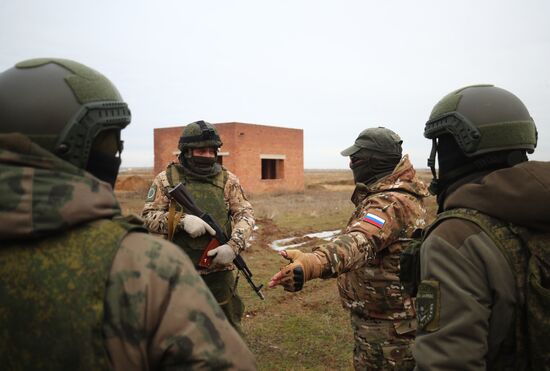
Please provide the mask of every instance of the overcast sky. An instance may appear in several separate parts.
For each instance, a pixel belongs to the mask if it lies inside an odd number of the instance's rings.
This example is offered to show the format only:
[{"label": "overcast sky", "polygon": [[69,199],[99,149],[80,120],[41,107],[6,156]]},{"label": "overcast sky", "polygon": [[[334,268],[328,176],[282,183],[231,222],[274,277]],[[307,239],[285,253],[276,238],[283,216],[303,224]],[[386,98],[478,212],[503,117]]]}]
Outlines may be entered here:
[{"label": "overcast sky", "polygon": [[422,135],[424,124],[434,104],[447,93],[462,86],[478,83],[493,83],[518,95],[527,106],[538,127],[539,143],[534,159],[550,161],[550,0],[377,1],[357,0],[200,1],[60,0],[0,0],[0,70],[5,70],[21,60],[38,57],[64,57],[84,63],[103,73],[114,82],[132,110],[133,122],[124,132],[125,146],[122,166],[153,166],[153,128],[181,125],[201,119],[212,122],[234,121],[304,129],[305,168],[345,168],[348,161],[338,153],[353,142],[363,128],[381,125],[391,128],[402,136],[405,150],[419,168],[425,167],[430,144]]}]

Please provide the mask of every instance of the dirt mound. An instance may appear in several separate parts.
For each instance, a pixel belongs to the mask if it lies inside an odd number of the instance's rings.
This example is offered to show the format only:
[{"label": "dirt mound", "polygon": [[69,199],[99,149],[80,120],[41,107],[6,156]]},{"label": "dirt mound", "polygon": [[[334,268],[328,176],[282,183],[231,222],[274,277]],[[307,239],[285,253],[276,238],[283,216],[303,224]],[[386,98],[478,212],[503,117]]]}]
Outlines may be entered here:
[{"label": "dirt mound", "polygon": [[132,175],[128,176],[119,176],[116,183],[115,188],[116,191],[135,192],[142,193],[146,193],[151,185],[151,181],[147,178],[137,175]]}]

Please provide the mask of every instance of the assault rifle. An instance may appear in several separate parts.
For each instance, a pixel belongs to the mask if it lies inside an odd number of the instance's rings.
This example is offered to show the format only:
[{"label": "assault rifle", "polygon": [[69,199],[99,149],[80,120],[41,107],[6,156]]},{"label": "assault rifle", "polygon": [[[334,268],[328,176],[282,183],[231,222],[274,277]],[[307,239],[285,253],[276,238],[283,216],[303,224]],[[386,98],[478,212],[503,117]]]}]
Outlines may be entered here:
[{"label": "assault rifle", "polygon": [[[190,214],[197,216],[213,228],[215,232],[215,235],[204,250],[198,264],[200,267],[207,268],[211,265],[213,257],[207,255],[208,252],[221,245],[225,244],[230,240],[215,220],[209,214],[204,212],[195,204],[194,200],[183,184],[179,183],[167,193]],[[266,299],[261,291],[263,284],[256,286],[252,279],[252,274],[243,258],[238,254],[233,261],[233,263],[244,276],[251,287],[262,300]]]}]

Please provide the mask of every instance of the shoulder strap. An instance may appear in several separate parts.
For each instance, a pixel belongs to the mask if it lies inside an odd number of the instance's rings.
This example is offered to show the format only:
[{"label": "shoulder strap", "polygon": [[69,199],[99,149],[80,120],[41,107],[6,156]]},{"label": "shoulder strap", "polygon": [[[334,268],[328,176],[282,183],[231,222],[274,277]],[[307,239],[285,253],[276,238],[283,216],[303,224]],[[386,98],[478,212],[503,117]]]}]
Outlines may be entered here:
[{"label": "shoulder strap", "polygon": [[503,244],[501,238],[497,234],[495,226],[499,229],[506,229],[509,234],[516,235],[510,230],[510,226],[506,223],[500,220],[483,214],[476,210],[465,208],[458,208],[445,211],[437,215],[437,216],[433,223],[426,228],[423,235],[423,240],[427,237],[435,227],[445,220],[455,218],[469,221],[477,225],[483,232],[487,234],[503,254],[515,276],[516,276],[516,268],[510,255],[510,253]]},{"label": "shoulder strap", "polygon": [[223,176],[223,186],[224,188],[228,180],[229,176],[229,175],[228,171],[224,168],[222,168]]},{"label": "shoulder strap", "polygon": [[222,168],[222,171],[213,177],[209,182],[219,188],[224,189],[226,184],[229,177],[228,172],[226,169]]},{"label": "shoulder strap", "polygon": [[173,187],[179,183],[186,183],[186,181],[185,177],[180,174],[180,171],[181,167],[179,167],[176,163],[172,163],[167,166],[166,171],[166,178],[170,187]]}]

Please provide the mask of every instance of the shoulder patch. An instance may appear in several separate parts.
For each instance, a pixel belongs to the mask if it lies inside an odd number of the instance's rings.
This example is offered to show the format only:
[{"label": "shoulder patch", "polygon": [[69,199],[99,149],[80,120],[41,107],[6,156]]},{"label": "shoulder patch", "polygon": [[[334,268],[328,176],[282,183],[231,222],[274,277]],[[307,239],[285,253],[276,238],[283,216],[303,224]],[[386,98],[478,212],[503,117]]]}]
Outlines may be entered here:
[{"label": "shoulder patch", "polygon": [[433,332],[439,330],[440,310],[440,297],[439,282],[434,280],[423,280],[419,286],[416,299],[416,307],[418,328],[428,332]]},{"label": "shoulder patch", "polygon": [[382,218],[376,215],[371,213],[368,213],[363,216],[362,220],[379,228],[382,228],[384,225],[386,221]]},{"label": "shoulder patch", "polygon": [[147,194],[146,202],[151,202],[155,200],[156,192],[157,192],[157,188],[156,184],[153,183],[149,190]]}]

